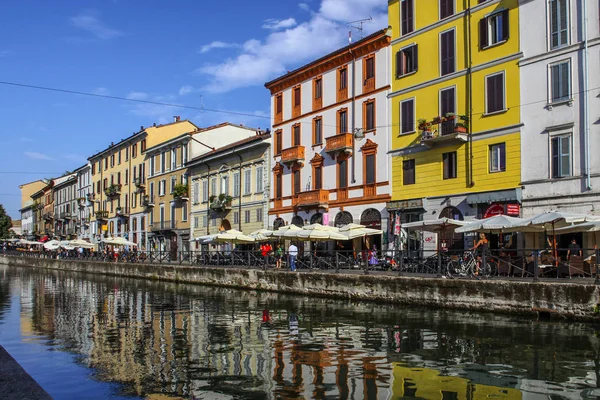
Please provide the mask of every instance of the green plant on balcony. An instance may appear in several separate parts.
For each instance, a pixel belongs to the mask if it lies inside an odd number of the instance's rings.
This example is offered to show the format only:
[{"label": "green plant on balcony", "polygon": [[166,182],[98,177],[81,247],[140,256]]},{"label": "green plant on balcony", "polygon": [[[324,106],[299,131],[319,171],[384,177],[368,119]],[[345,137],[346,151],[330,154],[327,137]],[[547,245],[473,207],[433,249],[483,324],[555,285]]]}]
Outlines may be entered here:
[{"label": "green plant on balcony", "polygon": [[105,190],[105,194],[108,196],[115,196],[120,194],[121,186],[120,184],[112,184],[107,188]]},{"label": "green plant on balcony", "polygon": [[430,123],[425,119],[422,118],[418,120],[418,129],[422,131],[429,131],[431,128],[431,123]]},{"label": "green plant on balcony", "polygon": [[173,197],[177,199],[182,199],[180,198],[188,197],[188,185],[182,184],[176,184],[173,189]]},{"label": "green plant on balcony", "polygon": [[462,132],[464,133],[468,132],[469,126],[469,120],[468,116],[462,115],[463,116],[459,116],[459,122],[456,123],[457,132]]},{"label": "green plant on balcony", "polygon": [[219,210],[225,209],[227,207],[231,205],[232,197],[223,193],[222,193],[218,196],[211,196],[211,202],[210,206],[212,209]]}]

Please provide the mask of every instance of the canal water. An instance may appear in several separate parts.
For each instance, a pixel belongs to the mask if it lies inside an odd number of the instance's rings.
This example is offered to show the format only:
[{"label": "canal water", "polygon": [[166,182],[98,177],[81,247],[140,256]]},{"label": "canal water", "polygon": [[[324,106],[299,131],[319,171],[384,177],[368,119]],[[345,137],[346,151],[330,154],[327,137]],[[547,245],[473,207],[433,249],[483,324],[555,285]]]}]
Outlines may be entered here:
[{"label": "canal water", "polygon": [[10,267],[0,268],[0,343],[54,399],[395,399],[412,397],[428,399],[564,399],[599,398],[600,348],[600,327],[582,323],[545,321],[500,315],[422,309],[235,290]]}]

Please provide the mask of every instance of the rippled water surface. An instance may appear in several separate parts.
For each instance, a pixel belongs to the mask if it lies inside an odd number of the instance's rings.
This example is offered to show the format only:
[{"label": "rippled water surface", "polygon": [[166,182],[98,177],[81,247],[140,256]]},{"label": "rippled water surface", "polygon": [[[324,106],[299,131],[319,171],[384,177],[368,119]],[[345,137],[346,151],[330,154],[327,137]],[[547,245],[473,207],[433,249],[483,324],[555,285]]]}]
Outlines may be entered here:
[{"label": "rippled water surface", "polygon": [[564,399],[599,398],[600,348],[598,327],[581,323],[538,321],[525,318],[461,312],[439,311],[202,287],[108,277],[5,267],[0,270],[0,344],[56,399],[182,399],[309,399],[397,399],[408,397],[431,399]]}]

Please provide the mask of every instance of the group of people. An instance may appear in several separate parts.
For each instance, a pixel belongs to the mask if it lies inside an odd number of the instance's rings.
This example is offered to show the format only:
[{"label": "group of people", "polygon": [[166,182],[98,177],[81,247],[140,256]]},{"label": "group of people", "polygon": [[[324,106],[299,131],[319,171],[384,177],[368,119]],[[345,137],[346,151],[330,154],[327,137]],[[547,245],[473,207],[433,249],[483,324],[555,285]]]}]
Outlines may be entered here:
[{"label": "group of people", "polygon": [[[264,259],[264,267],[267,268],[269,264],[270,256],[275,258],[275,269],[281,269],[283,261],[285,254],[281,244],[277,243],[274,250],[270,243],[266,242],[261,244],[260,248],[261,254]],[[289,265],[291,271],[296,271],[296,261],[298,253],[298,249],[296,245],[292,242],[289,247],[287,253],[289,261],[288,265]]]}]

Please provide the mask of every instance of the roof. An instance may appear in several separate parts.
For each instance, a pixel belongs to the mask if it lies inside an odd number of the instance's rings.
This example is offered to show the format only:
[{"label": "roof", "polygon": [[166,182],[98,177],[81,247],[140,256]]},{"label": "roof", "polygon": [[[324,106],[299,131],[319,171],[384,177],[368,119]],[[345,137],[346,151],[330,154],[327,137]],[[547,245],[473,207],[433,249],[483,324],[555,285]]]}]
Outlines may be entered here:
[{"label": "roof", "polygon": [[75,183],[77,182],[76,174],[74,173],[69,173],[71,174],[61,176],[61,177],[54,179],[54,189],[64,184]]},{"label": "roof", "polygon": [[167,141],[157,144],[154,146],[147,148],[145,151],[146,154],[155,150],[159,149],[163,147],[167,147],[171,145],[180,141],[186,137],[188,137],[197,132],[198,131],[194,131],[190,132],[187,132]]},{"label": "roof", "polygon": [[320,58],[298,68],[268,82],[264,86],[269,89],[271,86],[288,78],[294,75],[303,70],[308,69],[336,56],[344,53],[353,48],[358,47],[365,43],[370,41],[375,38],[379,36],[387,34],[388,27],[377,31],[356,42],[350,44],[326,55]]},{"label": "roof", "polygon": [[44,180],[42,179],[39,179],[19,185],[19,188],[23,188],[21,187],[32,184],[38,182],[44,182]]},{"label": "roof", "polygon": [[203,128],[199,128],[197,132],[201,132],[210,130],[215,129],[226,126],[231,126],[249,130],[253,131],[257,131],[261,129],[259,128],[254,128],[245,126],[241,124],[235,124],[228,122],[225,122],[211,126]]},{"label": "roof", "polygon": [[261,142],[267,140],[271,138],[271,133],[262,133],[254,136],[243,139],[238,141],[216,149],[212,151],[205,153],[189,161],[186,165],[192,164],[207,158],[210,158],[224,154],[228,151],[244,145],[251,144],[255,142]]}]

